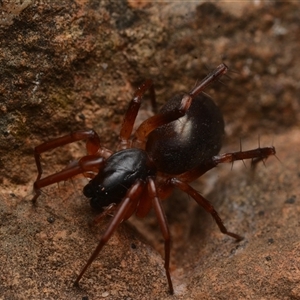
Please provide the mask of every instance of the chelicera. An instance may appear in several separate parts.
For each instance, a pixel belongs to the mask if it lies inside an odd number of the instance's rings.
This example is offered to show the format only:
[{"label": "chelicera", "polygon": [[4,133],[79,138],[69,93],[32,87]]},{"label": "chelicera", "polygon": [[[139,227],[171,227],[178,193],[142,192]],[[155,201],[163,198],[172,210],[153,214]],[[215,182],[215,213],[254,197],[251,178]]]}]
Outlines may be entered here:
[{"label": "chelicera", "polygon": [[[211,98],[202,92],[208,85],[217,80],[229,70],[225,64],[221,64],[215,70],[210,73],[188,93],[179,94],[169,100],[157,114],[144,121],[132,135],[134,123],[144,94],[149,89],[153,105],[155,102],[155,96],[153,82],[149,79],[139,87],[130,103],[124,118],[119,137],[119,151],[113,152],[102,146],[99,137],[95,131],[90,129],[77,131],[41,144],[35,148],[35,159],[38,171],[38,175],[34,185],[35,195],[33,199],[34,204],[41,193],[41,188],[60,181],[66,180],[81,173],[91,178],[89,182],[83,189],[83,194],[90,200],[90,204],[93,209],[102,211],[99,218],[106,214],[113,212],[112,217],[96,248],[77,277],[73,284],[77,285],[87,269],[99,254],[101,250],[121,223],[135,213],[139,217],[145,217],[153,207],[164,239],[165,249],[165,268],[170,294],[174,291],[169,269],[170,257],[170,233],[166,217],[160,201],[167,197],[174,188],[178,188],[190,196],[214,218],[221,232],[239,241],[242,237],[227,230],[215,209],[206,199],[188,184],[219,164],[238,160],[251,159],[254,164],[275,154],[275,147],[259,148],[247,151],[240,151],[218,155],[221,148],[224,131],[224,121],[221,113]],[[43,152],[80,140],[86,140],[87,155],[69,165],[59,172],[43,178],[40,156]]]}]

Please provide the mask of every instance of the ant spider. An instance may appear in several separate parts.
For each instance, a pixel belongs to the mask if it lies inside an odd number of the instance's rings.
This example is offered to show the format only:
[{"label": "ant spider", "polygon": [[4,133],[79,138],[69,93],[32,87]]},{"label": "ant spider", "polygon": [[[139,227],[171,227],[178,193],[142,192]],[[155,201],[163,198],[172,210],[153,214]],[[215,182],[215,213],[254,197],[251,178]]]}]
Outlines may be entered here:
[{"label": "ant spider", "polygon": [[[243,238],[227,230],[215,209],[207,200],[188,184],[219,164],[238,160],[251,159],[253,165],[275,154],[275,147],[256,148],[252,150],[235,152],[218,155],[220,150],[224,133],[224,122],[221,112],[209,96],[203,93],[204,89],[227,72],[228,68],[225,64],[221,64],[215,70],[210,73],[188,93],[176,95],[165,104],[159,113],[144,121],[137,129],[131,138],[133,127],[144,93],[149,89],[152,102],[155,106],[155,94],[152,80],[147,80],[137,89],[125,115],[119,136],[120,142],[118,151],[114,153],[101,145],[99,135],[93,130],[80,130],[44,143],[36,147],[34,153],[38,174],[34,187],[35,195],[32,200],[34,204],[41,193],[40,189],[51,184],[68,179],[82,173],[92,179],[83,189],[83,194],[89,199],[91,207],[102,212],[94,221],[96,224],[103,215],[115,211],[108,225],[96,248],[75,280],[74,285],[78,286],[80,280],[88,268],[98,255],[104,246],[121,223],[135,213],[139,217],[145,217],[153,206],[164,239],[165,249],[165,268],[170,294],[174,293],[169,267],[170,259],[170,233],[165,213],[162,207],[161,200],[167,197],[174,188],[178,188],[189,195],[213,217],[221,232],[239,241]],[[42,171],[40,156],[43,152],[80,140],[86,140],[87,155],[58,172],[41,179]]]}]

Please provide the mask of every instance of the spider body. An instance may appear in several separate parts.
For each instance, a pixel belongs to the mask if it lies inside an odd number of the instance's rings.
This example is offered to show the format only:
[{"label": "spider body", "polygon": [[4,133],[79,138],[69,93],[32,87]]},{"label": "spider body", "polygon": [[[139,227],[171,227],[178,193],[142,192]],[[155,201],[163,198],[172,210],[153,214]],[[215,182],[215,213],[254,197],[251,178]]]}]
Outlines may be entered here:
[{"label": "spider body", "polygon": [[[119,204],[124,197],[127,191],[134,183],[138,178],[145,183],[148,176],[156,176],[157,171],[168,174],[180,174],[193,168],[198,166],[202,166],[209,159],[218,153],[221,147],[224,130],[224,124],[222,115],[219,109],[208,96],[202,94],[196,96],[189,109],[183,117],[168,124],[161,126],[150,133],[146,143],[146,150],[135,148],[127,149],[119,151],[111,155],[105,162],[104,168],[84,187],[83,194],[90,199],[91,208],[101,210],[113,203]],[[162,113],[172,111],[175,107],[179,106],[183,95],[176,95],[159,111]]]},{"label": "spider body", "polygon": [[[251,159],[255,164],[275,154],[275,147],[260,148],[217,155],[221,147],[224,130],[224,124],[222,114],[212,100],[202,92],[207,86],[221,77],[228,69],[225,64],[221,64],[215,70],[210,73],[188,93],[177,95],[167,102],[160,112],[146,120],[139,126],[132,137],[133,126],[144,94],[149,90],[153,106],[155,105],[155,95],[152,81],[148,80],[139,87],[130,103],[122,124],[119,137],[119,150],[114,153],[101,145],[100,139],[96,132],[90,129],[77,131],[44,143],[36,147],[34,152],[38,173],[34,186],[35,195],[32,200],[34,204],[41,193],[41,188],[57,182],[69,179],[78,174],[84,174],[92,179],[83,189],[84,195],[89,198],[92,208],[103,211],[95,221],[114,209],[112,217],[96,248],[75,280],[74,285],[78,285],[81,278],[120,224],[134,213],[140,217],[144,217],[152,207],[155,213],[165,242],[165,268],[170,294],[174,291],[169,269],[170,259],[170,243],[171,237],[166,217],[161,202],[174,188],[180,189],[189,195],[213,217],[221,232],[236,239],[241,241],[241,236],[227,230],[215,209],[206,199],[188,184],[219,164],[238,160]],[[87,155],[58,172],[43,178],[40,157],[42,153],[79,140],[86,140]]]}]

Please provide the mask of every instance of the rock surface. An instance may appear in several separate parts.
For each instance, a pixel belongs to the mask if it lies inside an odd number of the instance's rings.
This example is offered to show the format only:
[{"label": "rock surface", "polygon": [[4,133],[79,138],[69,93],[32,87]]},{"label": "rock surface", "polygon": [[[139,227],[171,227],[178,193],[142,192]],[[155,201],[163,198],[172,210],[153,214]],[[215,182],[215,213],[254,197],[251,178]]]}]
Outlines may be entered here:
[{"label": "rock surface", "polygon": [[[242,2],[233,4],[222,1],[181,3],[177,2],[152,3],[141,1],[59,1],[43,2],[31,0],[13,2],[3,0],[0,24],[0,131],[2,135],[0,142],[0,240],[0,299],[235,299],[300,299],[299,162],[299,114],[299,63],[300,5],[296,2]],[[212,219],[185,196],[176,192],[165,204],[173,239],[171,267],[175,290],[175,296],[168,295],[163,265],[163,243],[156,220],[152,214],[144,220],[130,220],[140,233],[127,224],[123,224],[82,279],[79,289],[73,287],[72,282],[96,245],[109,219],[92,228],[87,224],[95,217],[81,191],[86,179],[79,178],[47,188],[34,208],[31,203],[33,182],[37,176],[33,155],[33,147],[46,140],[83,128],[95,128],[107,148],[115,149],[122,117],[136,87],[147,78],[154,79],[158,101],[161,105],[176,92],[190,89],[208,73],[206,66],[213,68],[223,61],[230,66],[230,78],[223,78],[225,85],[216,84],[206,91],[220,107],[224,114],[227,136],[222,152],[238,151],[241,137],[243,149],[257,148],[257,136],[262,146],[275,145],[279,161],[272,157],[265,164],[260,164],[253,173],[240,162],[230,166],[221,166],[210,172],[195,184],[200,192],[212,202],[229,230],[245,236],[244,240],[238,243],[220,233]],[[45,174],[53,173],[67,165],[69,161],[84,154],[84,143],[78,143],[42,156]],[[140,121],[152,114],[147,99],[141,108]]]}]

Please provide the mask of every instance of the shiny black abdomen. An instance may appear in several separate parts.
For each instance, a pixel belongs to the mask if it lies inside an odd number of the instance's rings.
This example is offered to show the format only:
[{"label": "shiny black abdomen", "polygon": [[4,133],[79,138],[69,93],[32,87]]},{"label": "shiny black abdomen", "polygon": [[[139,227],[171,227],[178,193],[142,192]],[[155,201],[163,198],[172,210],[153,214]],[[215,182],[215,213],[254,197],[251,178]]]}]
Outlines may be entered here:
[{"label": "shiny black abdomen", "polygon": [[[224,123],[222,115],[220,111],[211,98],[202,93],[194,98],[192,103],[185,116],[177,120],[156,129],[149,136],[146,145],[146,151],[153,161],[157,169],[162,172],[170,174],[179,174],[203,164],[213,156],[219,153],[222,143],[222,138],[224,134]],[[179,105],[183,95],[178,95],[168,101],[161,110],[161,112],[169,111]]]}]

